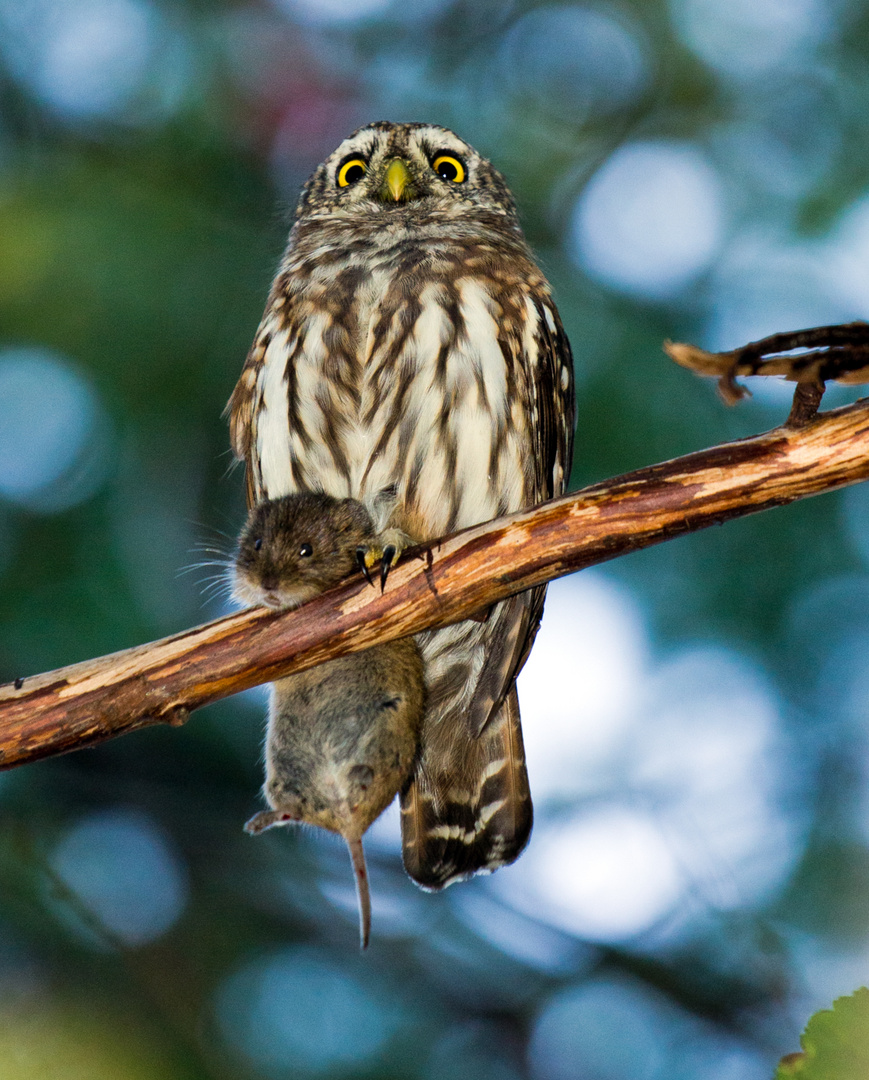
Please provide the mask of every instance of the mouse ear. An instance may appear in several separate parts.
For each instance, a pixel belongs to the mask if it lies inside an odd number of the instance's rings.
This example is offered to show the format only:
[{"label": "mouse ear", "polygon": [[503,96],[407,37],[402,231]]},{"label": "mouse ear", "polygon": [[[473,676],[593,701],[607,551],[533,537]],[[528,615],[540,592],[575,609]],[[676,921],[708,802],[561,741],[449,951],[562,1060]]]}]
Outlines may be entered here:
[{"label": "mouse ear", "polygon": [[365,506],[358,499],[350,498],[341,499],[340,506],[344,513],[344,520],[341,525],[345,532],[356,532],[361,529],[368,532],[373,530],[371,516]]},{"label": "mouse ear", "polygon": [[299,817],[285,811],[274,810],[258,812],[244,826],[245,831],[251,834],[257,834],[270,828],[300,821]]}]

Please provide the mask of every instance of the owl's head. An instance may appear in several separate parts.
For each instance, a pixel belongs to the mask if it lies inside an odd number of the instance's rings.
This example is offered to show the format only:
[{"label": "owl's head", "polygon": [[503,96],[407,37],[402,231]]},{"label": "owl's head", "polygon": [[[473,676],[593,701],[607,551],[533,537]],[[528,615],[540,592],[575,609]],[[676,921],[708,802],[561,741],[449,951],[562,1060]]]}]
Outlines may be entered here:
[{"label": "owl's head", "polygon": [[377,122],[358,130],[344,141],[319,167],[304,186],[296,217],[381,215],[385,218],[397,211],[425,215],[435,212],[459,214],[475,208],[504,215],[512,225],[517,223],[515,204],[502,175],[469,145],[448,129],[429,124]]}]

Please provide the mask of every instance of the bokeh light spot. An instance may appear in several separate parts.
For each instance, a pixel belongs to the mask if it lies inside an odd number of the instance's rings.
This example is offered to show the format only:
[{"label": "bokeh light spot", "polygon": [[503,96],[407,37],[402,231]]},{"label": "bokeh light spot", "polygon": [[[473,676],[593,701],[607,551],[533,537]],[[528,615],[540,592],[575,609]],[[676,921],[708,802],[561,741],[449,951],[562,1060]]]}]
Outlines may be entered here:
[{"label": "bokeh light spot", "polygon": [[715,0],[670,0],[676,28],[687,45],[710,66],[731,76],[748,76],[772,70],[793,61],[794,54],[821,42],[829,33],[833,24],[831,5],[821,0],[729,0],[726,4]]},{"label": "bokeh light spot", "polygon": [[186,873],[163,833],[151,819],[139,811],[113,810],[88,816],[70,828],[51,855],[51,865],[58,875],[106,930],[127,945],[142,945],[163,935],[175,924],[185,908],[188,892]]},{"label": "bokeh light spot", "polygon": [[670,1012],[653,995],[638,984],[605,980],[595,980],[578,987],[570,987],[555,995],[544,1008],[534,1024],[529,1049],[533,1077],[543,1080],[646,1080],[656,1075],[664,1059],[662,1027]]},{"label": "bokeh light spot", "polygon": [[[865,294],[860,300],[860,289],[869,284],[863,251],[869,251],[869,246],[861,248],[859,231],[849,231],[847,241],[795,242],[772,230],[759,231],[749,226],[734,237],[717,263],[711,282],[711,311],[704,337],[704,345],[713,350],[726,350],[783,330],[849,321],[865,314]],[[774,382],[766,378],[752,382],[751,389],[761,397],[772,392],[757,384]],[[791,392],[785,388],[773,391],[778,401]]]},{"label": "bokeh light spot", "polygon": [[358,980],[311,949],[290,949],[251,960],[230,976],[220,990],[217,1005],[218,1020],[226,1042],[266,1076],[323,1074],[332,1070],[371,1063],[401,1023],[402,1013],[368,991]]},{"label": "bokeh light spot", "polygon": [[678,293],[708,266],[722,243],[725,216],[723,187],[717,173],[700,150],[688,143],[650,141],[627,144],[615,152],[590,180],[576,204],[571,227],[571,254],[592,276],[621,291],[650,299],[665,299]]},{"label": "bokeh light spot", "polygon": [[[642,621],[615,587],[584,572],[555,590],[549,625],[555,641],[537,652],[541,668],[523,699],[530,776],[537,800],[537,825],[529,850],[516,865],[501,871],[491,885],[507,904],[566,932],[594,940],[623,940],[658,929],[670,914],[687,927],[693,917],[707,910],[725,910],[766,901],[792,873],[805,843],[812,775],[794,760],[780,724],[781,701],[763,671],[729,650],[692,647],[655,666],[648,658]],[[586,807],[565,818],[563,799],[584,797]],[[577,632],[587,618],[589,634]]]},{"label": "bokeh light spot", "polygon": [[277,6],[290,15],[304,22],[329,24],[352,22],[377,15],[390,5],[391,0],[274,0]]},{"label": "bokeh light spot", "polygon": [[648,929],[671,909],[681,895],[683,882],[669,845],[652,818],[641,810],[612,801],[574,814],[567,819],[551,819],[538,824],[533,844],[513,870],[500,872],[495,882],[504,900],[567,931],[592,940],[611,941],[628,939]]},{"label": "bokeh light spot", "polygon": [[47,350],[31,348],[12,348],[0,351],[0,496],[33,509],[58,510],[78,503],[91,495],[102,480],[105,463],[97,437],[102,415],[94,389],[71,364]]},{"label": "bokeh light spot", "polygon": [[647,62],[637,29],[621,15],[617,20],[611,12],[580,6],[540,7],[524,15],[511,27],[502,44],[501,67],[517,90],[530,94],[547,110],[573,125],[581,123],[588,113],[605,113],[631,103],[648,82]]},{"label": "bokeh light spot", "polygon": [[676,655],[659,669],[650,685],[632,746],[633,764],[627,772],[632,791],[642,792],[666,838],[667,846],[686,876],[686,898],[699,895],[708,906],[725,910],[763,901],[781,885],[798,860],[804,843],[811,778],[794,758],[780,726],[780,699],[763,672],[735,653],[725,649],[693,648]]},{"label": "bokeh light spot", "polygon": [[157,15],[150,5],[140,0],[79,0],[75,3],[65,3],[60,0],[23,0],[20,4],[7,3],[0,6],[0,22],[6,42],[2,48],[18,78],[27,83],[39,98],[61,115],[71,118],[89,119],[110,116],[124,109],[147,78],[157,43]]},{"label": "bokeh light spot", "polygon": [[543,622],[533,651],[518,681],[528,764],[537,798],[576,793],[584,786],[583,777],[599,768],[620,743],[642,689],[647,660],[646,633],[641,615],[631,595],[602,572],[588,571],[550,583]]},{"label": "bokeh light spot", "polygon": [[554,996],[541,1012],[533,1028],[529,1051],[532,1075],[540,1080],[649,1080],[656,1078],[702,1078],[706,1080],[765,1080],[769,1075],[769,1062],[737,1037],[717,1032],[635,980],[624,978],[597,978],[581,986],[569,987]]},{"label": "bokeh light spot", "polygon": [[864,195],[844,209],[821,252],[819,260],[829,275],[829,289],[840,301],[839,310],[845,310],[846,317],[864,319],[867,315],[867,297],[869,293],[869,196]]}]

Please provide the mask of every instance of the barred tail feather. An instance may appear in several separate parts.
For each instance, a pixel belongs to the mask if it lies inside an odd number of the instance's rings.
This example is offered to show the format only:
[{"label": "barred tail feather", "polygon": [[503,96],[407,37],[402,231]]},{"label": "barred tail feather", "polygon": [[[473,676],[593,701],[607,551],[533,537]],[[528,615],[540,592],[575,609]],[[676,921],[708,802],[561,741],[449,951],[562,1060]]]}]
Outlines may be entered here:
[{"label": "barred tail feather", "polygon": [[453,725],[448,757],[424,751],[416,776],[402,796],[402,832],[404,865],[408,874],[423,888],[436,890],[479,873],[488,873],[515,860],[526,845],[531,830],[533,814],[524,755],[517,695],[514,686],[482,735],[475,740],[464,725]]}]

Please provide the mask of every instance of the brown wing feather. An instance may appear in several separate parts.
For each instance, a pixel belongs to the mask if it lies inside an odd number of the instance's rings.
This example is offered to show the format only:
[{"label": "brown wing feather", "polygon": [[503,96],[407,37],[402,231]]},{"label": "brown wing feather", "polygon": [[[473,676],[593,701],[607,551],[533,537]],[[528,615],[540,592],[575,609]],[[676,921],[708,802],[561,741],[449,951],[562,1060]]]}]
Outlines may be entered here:
[{"label": "brown wing feather", "polygon": [[[576,408],[572,353],[556,308],[551,303],[546,304],[538,294],[534,299],[538,320],[537,330],[538,362],[533,382],[537,419],[534,434],[541,502],[562,494],[569,483],[576,417]],[[551,327],[547,315],[552,319]]]},{"label": "brown wing feather", "polygon": [[528,644],[533,593],[518,595],[494,607],[490,615],[490,631],[487,642],[489,647],[464,719],[472,735],[478,737],[500,707],[518,672],[519,659],[531,648]]},{"label": "brown wing feather", "polygon": [[[538,293],[533,299],[537,314],[536,353],[537,363],[531,383],[534,400],[531,412],[537,417],[532,429],[535,449],[537,501],[542,502],[562,493],[569,478],[575,420],[575,402],[572,355],[557,312],[552,304],[545,305]],[[513,684],[529,655],[542,617],[546,591],[543,587],[531,590],[495,607],[489,618],[496,624],[490,638],[488,654],[466,714],[466,721],[473,734],[478,735],[483,730]],[[552,328],[547,319],[547,311],[552,319]]]},{"label": "brown wing feather", "polygon": [[249,509],[256,503],[253,453],[255,438],[255,421],[254,417],[257,382],[266,347],[262,340],[262,326],[247,357],[239,379],[222,414],[229,417],[230,439],[235,457],[244,463],[247,504]]}]

